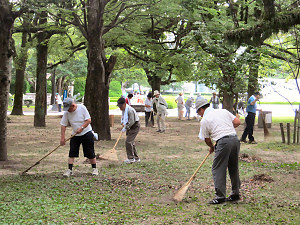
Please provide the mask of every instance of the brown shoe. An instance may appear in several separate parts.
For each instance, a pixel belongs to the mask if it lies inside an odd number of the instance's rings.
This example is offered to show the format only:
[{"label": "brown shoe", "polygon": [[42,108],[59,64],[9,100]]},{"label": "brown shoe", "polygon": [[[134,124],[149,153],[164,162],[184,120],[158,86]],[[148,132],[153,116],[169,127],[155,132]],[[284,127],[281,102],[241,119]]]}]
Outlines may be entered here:
[{"label": "brown shoe", "polygon": [[240,139],[240,142],[246,143],[248,142],[244,139]]}]

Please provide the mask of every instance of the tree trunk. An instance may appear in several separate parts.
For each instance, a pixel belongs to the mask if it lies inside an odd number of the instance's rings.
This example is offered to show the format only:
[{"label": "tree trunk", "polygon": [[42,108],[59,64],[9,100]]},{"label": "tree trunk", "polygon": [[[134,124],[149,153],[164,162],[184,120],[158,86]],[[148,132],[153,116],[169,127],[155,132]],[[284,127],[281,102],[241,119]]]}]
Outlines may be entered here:
[{"label": "tree trunk", "polygon": [[231,92],[227,90],[224,90],[223,93],[223,102],[222,107],[223,109],[227,109],[228,111],[233,112],[233,108],[234,94]]},{"label": "tree trunk", "polygon": [[227,109],[228,111],[233,112],[233,108],[234,94],[233,89],[234,89],[236,74],[236,72],[234,68],[234,65],[231,65],[230,60],[229,58],[228,60],[224,60],[222,64],[219,64],[219,66],[221,70],[223,75],[218,85],[220,90],[220,94],[221,92],[223,96],[223,102],[222,107],[223,109]]},{"label": "tree trunk", "polygon": [[113,56],[107,61],[105,54],[104,40],[102,39],[104,24],[103,17],[105,5],[108,2],[101,0],[90,0],[88,8],[88,30],[87,34],[88,46],[87,54],[88,60],[88,72],[86,81],[84,102],[91,116],[93,130],[98,134],[100,140],[110,140],[111,138],[109,119],[109,104],[108,100],[110,79],[112,71],[116,62],[116,57]]},{"label": "tree trunk", "polygon": [[157,90],[160,92],[161,84],[161,77],[155,76],[155,75],[151,78],[153,78],[151,84],[152,91]]},{"label": "tree trunk", "polygon": [[121,88],[122,94],[126,92],[125,89],[127,88],[125,88],[128,84],[129,81],[124,81],[126,82],[121,82]]},{"label": "tree trunk", "polygon": [[9,89],[11,74],[12,43],[12,31],[14,20],[13,16],[8,4],[8,1],[4,0],[0,0],[0,31],[1,29],[0,36],[0,161],[7,161],[7,111],[8,103]]},{"label": "tree trunk", "polygon": [[263,0],[264,8],[264,19],[267,20],[271,20],[274,16],[275,18],[275,9],[274,0]]},{"label": "tree trunk", "polygon": [[63,94],[62,91],[62,87],[61,89],[62,85],[62,77],[58,77],[60,78],[57,78],[56,82],[56,86],[57,94],[58,92],[61,96]]},{"label": "tree trunk", "polygon": [[147,77],[148,82],[152,89],[152,93],[156,90],[158,90],[160,93],[161,81],[162,83],[161,77],[159,77],[155,75],[152,74],[151,71],[147,71],[149,70],[144,69]]},{"label": "tree trunk", "polygon": [[[37,61],[36,78],[37,76],[36,83],[36,90],[35,105],[34,126],[37,127],[45,127],[46,125],[45,119],[47,106],[47,86],[46,79],[47,63],[48,45],[48,41],[49,37],[45,31],[41,31],[37,36],[38,41],[37,48]],[[40,25],[45,24],[47,21],[47,14],[43,11],[41,17],[40,21]]]},{"label": "tree trunk", "polygon": [[259,86],[258,81],[259,63],[260,59],[260,52],[259,54],[256,50],[254,53],[253,51],[253,57],[255,57],[251,60],[250,71],[249,69],[248,86],[248,94],[247,99],[248,99],[257,91],[258,91]]},{"label": "tree trunk", "polygon": [[56,89],[56,84],[55,71],[56,71],[54,68],[54,70],[51,77],[51,103],[52,105],[56,103],[55,99]]},{"label": "tree trunk", "polygon": [[[88,55],[88,73],[86,81],[84,102],[91,116],[93,130],[99,134],[99,140],[110,140],[111,138],[110,128],[109,121],[109,104],[108,100],[109,94],[109,81],[107,71],[101,58],[101,52],[105,50],[100,47],[104,44],[99,42],[102,40],[99,38],[92,38],[89,40]],[[111,61],[107,63],[112,66],[116,63]]]},{"label": "tree trunk", "polygon": [[24,83],[24,78],[25,72],[28,56],[28,47],[26,47],[27,41],[27,33],[23,32],[22,35],[22,42],[21,46],[20,53],[19,55],[15,57],[16,77],[15,87],[15,91],[14,104],[13,109],[11,115],[23,115],[23,103]]}]

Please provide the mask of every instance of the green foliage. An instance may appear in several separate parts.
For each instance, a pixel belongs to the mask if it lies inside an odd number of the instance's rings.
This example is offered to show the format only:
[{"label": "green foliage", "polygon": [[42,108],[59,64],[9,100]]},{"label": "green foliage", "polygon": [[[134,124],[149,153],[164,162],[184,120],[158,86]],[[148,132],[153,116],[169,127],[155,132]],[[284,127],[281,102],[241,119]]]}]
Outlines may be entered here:
[{"label": "green foliage", "polygon": [[75,78],[74,83],[74,95],[78,94],[79,92],[80,96],[84,96],[85,90],[85,79],[80,77],[81,78]]},{"label": "green foliage", "polygon": [[119,81],[112,81],[110,82],[109,97],[120,97],[122,95],[121,84]]},{"label": "green foliage", "polygon": [[52,93],[52,85],[51,80],[47,80],[47,93]]},{"label": "green foliage", "polygon": [[86,81],[85,77],[76,77],[74,80],[74,95],[75,95],[79,93],[80,93],[80,96],[84,96],[85,91],[85,87]]},{"label": "green foliage", "polygon": [[137,83],[140,85],[147,86],[148,84],[146,75],[143,69],[133,67],[129,69],[122,69],[116,70],[114,71],[112,76],[113,80],[122,82],[126,84],[125,87],[130,87],[132,84]]}]

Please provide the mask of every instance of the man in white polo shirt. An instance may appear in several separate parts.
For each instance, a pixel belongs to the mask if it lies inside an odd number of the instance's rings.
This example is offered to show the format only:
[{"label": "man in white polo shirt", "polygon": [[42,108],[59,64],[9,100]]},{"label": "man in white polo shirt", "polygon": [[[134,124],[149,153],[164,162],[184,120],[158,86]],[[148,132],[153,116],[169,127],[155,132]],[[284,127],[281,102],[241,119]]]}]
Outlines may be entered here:
[{"label": "man in white polo shirt", "polygon": [[[238,159],[240,147],[240,143],[235,130],[240,124],[240,120],[231,113],[225,109],[214,109],[209,107],[210,105],[205,98],[196,101],[196,109],[198,114],[203,117],[200,123],[200,129],[199,138],[205,141],[206,144],[210,147],[209,152],[211,153],[215,152],[215,154],[212,166],[212,171],[215,189],[215,198],[208,204],[218,204],[223,203],[226,201],[236,201],[240,199],[239,191],[240,187],[239,171],[238,166]],[[232,187],[232,191],[228,198],[226,198],[226,175],[227,169],[228,167]],[[216,143],[212,144],[212,139]]]}]

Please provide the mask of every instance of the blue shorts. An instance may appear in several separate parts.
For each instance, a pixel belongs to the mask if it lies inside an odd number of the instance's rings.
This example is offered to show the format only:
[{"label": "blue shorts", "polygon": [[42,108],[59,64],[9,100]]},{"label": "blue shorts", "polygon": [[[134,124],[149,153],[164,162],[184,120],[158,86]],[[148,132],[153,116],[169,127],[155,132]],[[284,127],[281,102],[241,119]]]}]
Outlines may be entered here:
[{"label": "blue shorts", "polygon": [[81,136],[74,136],[70,141],[70,146],[69,157],[73,158],[75,157],[79,157],[79,152],[80,144],[82,144],[84,156],[85,157],[89,159],[91,159],[95,158],[94,143],[94,136],[92,132],[92,131],[89,132]]}]

